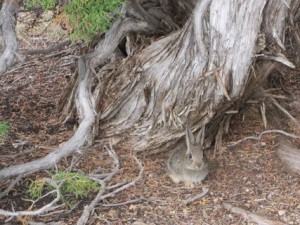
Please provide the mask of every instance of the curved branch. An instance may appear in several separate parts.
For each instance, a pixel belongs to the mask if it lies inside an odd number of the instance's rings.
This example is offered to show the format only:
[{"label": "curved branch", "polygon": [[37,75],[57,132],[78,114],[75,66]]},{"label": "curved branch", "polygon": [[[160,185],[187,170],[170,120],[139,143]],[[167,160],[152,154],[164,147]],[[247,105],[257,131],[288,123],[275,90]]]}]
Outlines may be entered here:
[{"label": "curved branch", "polygon": [[34,202],[36,202],[41,199],[53,194],[54,193],[56,193],[56,198],[54,199],[48,204],[39,209],[31,211],[18,211],[16,212],[8,211],[0,209],[0,215],[9,216],[33,216],[42,214],[49,211],[53,210],[54,205],[61,199],[60,187],[58,187],[62,184],[58,185],[57,183],[50,179],[46,178],[44,178],[45,182],[47,182],[47,183],[55,188],[56,189],[49,192],[44,195],[39,199],[36,201]]},{"label": "curved branch", "polygon": [[98,46],[95,51],[87,56],[90,60],[90,65],[92,68],[96,68],[100,65],[104,64],[107,59],[112,56],[112,54],[115,50],[120,42],[125,36],[127,34],[130,32],[144,32],[149,31],[147,32],[155,31],[155,28],[151,26],[147,23],[142,21],[138,21],[133,19],[127,18],[123,19],[118,19],[112,26],[110,30],[106,33],[105,38]]},{"label": "curved branch", "polygon": [[[21,165],[17,165],[2,169],[0,172],[0,180],[2,180],[14,176],[22,174],[30,174],[34,172],[42,170],[51,168],[63,158],[71,154],[84,145],[88,144],[93,124],[94,124],[96,115],[95,114],[94,106],[95,106],[93,97],[90,93],[90,91],[88,88],[89,80],[89,76],[82,75],[78,87],[77,94],[77,104],[79,116],[82,120],[77,130],[73,136],[69,140],[62,144],[52,152],[43,158],[30,162]],[[85,70],[82,65],[86,65],[83,57],[81,57],[79,61],[80,69],[81,67],[84,72]],[[89,68],[86,73],[90,72]]]},{"label": "curved branch", "polygon": [[19,5],[19,1],[15,0],[13,1],[6,1],[4,4],[0,13],[0,19],[1,29],[4,41],[5,49],[2,54],[0,58],[0,75],[7,71],[7,70],[12,64],[17,54],[17,46],[18,44],[15,31],[15,14],[18,9]]},{"label": "curved branch", "polygon": [[126,34],[133,31],[140,31],[151,30],[151,27],[145,22],[138,21],[126,18],[124,19],[119,19],[111,28],[106,35],[104,40],[97,48],[95,52],[81,57],[78,62],[78,75],[79,83],[76,90],[75,101],[77,110],[81,121],[79,126],[74,135],[69,140],[62,144],[52,152],[43,158],[20,165],[13,166],[0,170],[0,180],[9,178],[10,177],[22,174],[30,174],[42,170],[49,169],[59,162],[62,158],[72,154],[78,149],[87,144],[91,144],[93,139],[92,135],[92,129],[95,123],[96,118],[95,101],[90,89],[90,85],[92,77],[91,69],[103,64],[109,59],[117,47],[119,43]]}]

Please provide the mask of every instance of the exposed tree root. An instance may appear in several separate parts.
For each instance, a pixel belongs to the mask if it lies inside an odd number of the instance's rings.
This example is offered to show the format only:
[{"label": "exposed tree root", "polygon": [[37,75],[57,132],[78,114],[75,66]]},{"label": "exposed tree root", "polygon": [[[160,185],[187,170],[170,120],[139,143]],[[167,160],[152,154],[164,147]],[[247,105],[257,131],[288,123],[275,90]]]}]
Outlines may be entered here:
[{"label": "exposed tree root", "polygon": [[42,54],[45,55],[57,50],[58,50],[72,43],[71,42],[70,40],[65,40],[57,44],[46,49],[29,50],[23,53],[26,55]]},{"label": "exposed tree root", "polygon": [[[266,34],[278,48],[282,48],[284,29],[283,18],[288,14],[288,8],[275,1],[241,1],[239,6],[235,1],[222,1],[204,0],[199,2],[194,11],[181,30],[175,31],[180,25],[173,17],[172,8],[166,9],[169,1],[157,1],[164,10],[158,10],[153,6],[133,0],[123,8],[121,18],[117,20],[99,43],[94,52],[81,56],[78,62],[78,72],[68,93],[61,103],[64,107],[62,115],[67,118],[76,111],[79,119],[79,126],[73,136],[45,157],[22,165],[16,165],[0,170],[0,181],[16,176],[26,175],[53,167],[64,157],[93,144],[96,138],[105,144],[110,140],[136,152],[151,152],[164,151],[173,147],[184,134],[183,127],[189,123],[194,131],[207,124],[207,134],[210,144],[216,136],[216,145],[220,148],[223,134],[227,131],[233,114],[237,113],[250,97],[253,92],[271,72],[273,65],[267,62],[261,62],[262,72],[256,77],[256,70],[249,72],[249,67],[261,58],[277,61],[289,66],[294,67],[280,52],[265,52],[255,56],[254,51],[258,34],[261,30],[265,30]],[[91,204],[85,207],[82,215],[77,224],[86,224],[96,205],[104,199],[110,198],[133,185],[142,177],[143,167],[138,159],[133,156],[140,169],[140,173],[135,180],[112,187],[105,187],[107,183],[119,169],[118,155],[111,149],[107,149],[115,164],[114,170],[103,179],[92,177],[103,187]],[[0,17],[6,48],[0,59],[0,74],[6,71],[13,61],[17,45],[13,27],[13,20],[4,18],[13,18],[13,16],[6,16],[1,12]],[[131,34],[142,33],[146,35],[161,34],[170,34],[146,46],[140,45],[133,56],[131,49]],[[180,11],[190,13],[196,1],[172,1]],[[230,210],[246,215],[255,221],[268,221],[253,214],[227,204]],[[288,116],[290,115],[274,99],[273,104]],[[14,217],[19,214],[12,212],[2,212]],[[121,52],[121,60],[112,58]],[[193,197],[183,203],[187,204],[194,201]],[[8,1],[7,7],[12,7],[12,1]],[[4,7],[2,11],[12,12]],[[195,197],[195,199],[202,197],[203,193]],[[216,18],[226,18],[225,22]],[[275,131],[286,135],[284,131]],[[247,38],[242,37],[247,32]],[[268,17],[264,18],[265,11]]]},{"label": "exposed tree root", "polygon": [[[105,174],[101,179],[97,177],[103,174],[96,175],[94,174],[88,175],[89,178],[97,182],[101,185],[101,189],[93,201],[87,206],[85,206],[82,214],[77,223],[79,225],[87,224],[91,213],[94,209],[97,204],[106,199],[114,197],[118,193],[136,184],[142,177],[144,169],[141,163],[137,157],[133,155],[132,157],[137,164],[140,170],[139,174],[136,178],[129,182],[124,182],[111,186],[107,186],[107,183],[110,182],[114,175],[118,172],[120,168],[120,164],[118,156],[115,151],[111,148],[106,148],[115,165],[113,169],[110,174]],[[41,208],[36,210],[21,211],[13,212],[15,211],[0,210],[0,215],[8,216],[10,217],[31,216],[42,215],[46,213],[52,212],[56,212],[59,206],[56,205],[59,200],[61,200],[60,186],[64,182],[58,184],[53,180],[48,178],[44,178],[45,182],[49,183],[53,187],[55,187],[55,190],[49,192],[33,202],[31,206],[34,206],[36,202],[56,192],[56,197],[49,203]],[[138,199],[141,200],[146,200],[144,199]]]},{"label": "exposed tree root", "polygon": [[246,137],[242,139],[235,142],[233,142],[227,145],[228,146],[233,146],[238,144],[244,141],[249,140],[259,140],[261,139],[263,135],[272,133],[276,133],[284,135],[288,137],[296,139],[300,139],[300,137],[294,134],[291,134],[287,132],[280,130],[267,130],[262,132],[257,136],[252,136]]},{"label": "exposed tree root", "polygon": [[57,209],[56,204],[60,199],[61,201],[60,185],[62,184],[58,184],[51,179],[45,178],[43,178],[45,182],[46,182],[54,188],[56,189],[52,191],[51,191],[44,195],[40,198],[32,203],[33,206],[39,200],[51,195],[56,194],[56,197],[48,204],[39,209],[30,211],[18,211],[16,212],[4,210],[0,209],[0,215],[8,216],[12,217],[27,216],[34,216],[43,214],[46,212],[52,211]]},{"label": "exposed tree root", "polygon": [[[98,181],[101,185],[103,189],[101,190],[90,204],[91,205],[85,206],[85,207],[82,214],[80,218],[77,222],[77,225],[82,225],[87,224],[89,217],[91,213],[94,209],[97,204],[105,199],[113,197],[118,193],[136,184],[142,177],[144,169],[140,161],[138,160],[136,156],[133,156],[133,158],[139,166],[140,170],[139,174],[135,179],[130,182],[120,186],[110,192],[109,192],[105,194],[105,193],[107,189],[106,182],[110,180],[112,177],[117,171],[117,169],[114,170],[106,179],[102,180],[98,180]],[[119,161],[115,152],[111,150],[108,149],[110,156],[113,157],[116,167],[114,168],[118,168],[119,164]]]},{"label": "exposed tree root", "polygon": [[202,188],[202,193],[199,194],[191,197],[187,199],[182,201],[182,204],[185,206],[203,197],[208,193],[209,189],[207,188]]},{"label": "exposed tree root", "polygon": [[277,221],[270,220],[256,214],[250,212],[239,207],[235,207],[232,205],[228,203],[224,203],[225,208],[227,209],[233,213],[239,214],[243,216],[246,220],[250,222],[254,222],[258,224],[259,225],[284,225],[284,223]]},{"label": "exposed tree root", "polygon": [[7,195],[14,187],[22,178],[23,177],[22,175],[18,175],[16,179],[11,182],[7,189],[0,194],[0,199]]},{"label": "exposed tree root", "polygon": [[82,120],[78,128],[73,136],[67,141],[62,144],[56,149],[52,152],[43,158],[30,162],[26,163],[22,165],[17,165],[2,169],[0,172],[0,181],[10,177],[18,175],[26,174],[30,174],[34,172],[42,170],[51,168],[57,164],[62,158],[67,156],[73,153],[78,149],[87,144],[89,140],[92,127],[95,121],[96,116],[94,112],[94,105],[93,96],[89,92],[87,88],[89,81],[89,76],[83,76],[79,83],[77,91],[77,101],[79,108],[79,115]]},{"label": "exposed tree root", "polygon": [[0,42],[0,47],[2,47],[1,51],[0,62],[0,75],[7,71],[9,67],[13,64],[15,57],[18,56],[17,49],[17,39],[15,29],[15,14],[21,1],[19,0],[13,0],[9,1],[5,1],[5,2],[2,7],[0,14],[0,22],[1,30],[0,34],[2,35],[3,41],[4,46],[1,46]]}]

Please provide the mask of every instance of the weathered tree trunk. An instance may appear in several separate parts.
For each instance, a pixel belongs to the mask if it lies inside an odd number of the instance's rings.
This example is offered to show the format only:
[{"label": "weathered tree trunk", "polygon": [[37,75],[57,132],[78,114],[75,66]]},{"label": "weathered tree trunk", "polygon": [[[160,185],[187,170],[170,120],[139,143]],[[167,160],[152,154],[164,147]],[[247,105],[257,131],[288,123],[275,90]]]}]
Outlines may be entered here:
[{"label": "weathered tree trunk", "polygon": [[[64,156],[71,154],[77,149],[94,141],[109,142],[137,152],[152,153],[171,149],[184,134],[184,128],[188,123],[195,131],[206,125],[206,142],[210,143],[215,138],[216,148],[220,146],[223,134],[228,128],[231,117],[239,111],[255,92],[259,91],[264,80],[271,72],[278,61],[293,68],[293,64],[286,59],[284,38],[287,24],[297,23],[299,4],[297,0],[278,1],[274,0],[245,1],[239,0],[222,0],[180,1],[176,0],[144,1],[131,0],[123,10],[123,16],[117,20],[93,53],[82,56],[78,63],[79,69],[71,91],[61,102],[64,107],[63,114],[68,117],[73,112],[73,106],[76,106],[80,124],[72,138],[64,143],[44,159],[18,166],[13,166],[0,171],[0,179],[20,174],[31,173],[38,170],[37,165],[42,169],[50,168]],[[142,45],[133,48],[134,40],[144,38],[140,33],[147,35],[160,33],[166,36],[150,44],[142,50]],[[123,59],[118,59],[118,45],[123,42]],[[292,32],[296,44],[299,48],[299,35]],[[187,19],[182,28],[177,29],[185,19]]]},{"label": "weathered tree trunk", "polygon": [[[78,70],[70,87],[61,101],[62,116],[69,118],[76,110],[79,120],[79,126],[73,136],[44,158],[21,165],[16,165],[0,170],[0,183],[13,176],[18,176],[8,189],[13,187],[22,175],[50,168],[64,157],[72,154],[79,148],[90,145],[95,141],[116,145],[134,152],[153,153],[172,149],[184,134],[184,128],[187,124],[195,131],[206,125],[206,143],[210,144],[214,139],[216,150],[221,146],[222,136],[228,130],[231,117],[245,108],[249,100],[256,98],[264,112],[266,105],[263,101],[268,101],[268,107],[276,107],[290,117],[294,119],[277,101],[276,97],[264,90],[263,85],[267,77],[271,74],[278,63],[291,67],[300,62],[297,53],[293,64],[285,56],[287,45],[285,39],[287,30],[290,42],[296,50],[300,50],[299,13],[300,2],[296,0],[259,0],[255,1],[233,0],[168,0],[146,1],[130,0],[122,11],[122,17],[117,20],[99,43],[94,52],[80,57],[78,64]],[[133,156],[140,169],[138,177],[133,181],[109,190],[105,185],[118,170],[120,165],[116,152],[108,149],[109,154],[115,163],[114,170],[102,179],[97,179],[103,188],[89,206],[85,207],[83,214],[77,224],[86,224],[90,215],[97,203],[135,184],[142,177],[143,167],[137,157]],[[0,19],[6,48],[0,59],[0,74],[7,70],[14,58],[16,46],[14,31],[11,32],[13,21],[3,17],[4,13],[16,9],[11,5],[13,1],[6,0],[0,15]],[[299,155],[295,149],[289,148],[293,150],[284,151],[278,150],[283,161],[299,164],[295,156]],[[0,214],[7,216],[35,215],[41,211],[30,211],[11,212],[0,209]],[[165,35],[152,43],[151,38],[158,36]],[[58,190],[58,197],[50,204],[54,204],[60,199]],[[10,43],[7,34],[12,34]],[[252,213],[253,218],[259,218]]]},{"label": "weathered tree trunk", "polygon": [[[183,127],[188,124],[197,130],[206,123],[210,133],[217,134],[216,124],[222,125],[224,120],[229,116],[226,112],[238,112],[239,108],[248,98],[241,100],[245,92],[253,91],[256,84],[262,82],[270,72],[269,68],[274,64],[269,61],[279,60],[288,65],[293,66],[280,52],[285,50],[283,40],[289,6],[294,1],[238,1],[204,0],[199,2],[192,15],[186,23],[183,28],[154,43],[139,53],[124,60],[118,68],[110,73],[98,73],[99,86],[105,89],[101,97],[95,99],[97,106],[97,113],[99,117],[100,139],[110,138],[124,147],[137,151],[160,151],[170,148],[184,133]],[[272,44],[276,48],[276,52],[270,52],[266,49],[257,49],[257,40],[260,34],[265,36],[267,41],[266,45]],[[102,82],[107,82],[104,86]]]}]

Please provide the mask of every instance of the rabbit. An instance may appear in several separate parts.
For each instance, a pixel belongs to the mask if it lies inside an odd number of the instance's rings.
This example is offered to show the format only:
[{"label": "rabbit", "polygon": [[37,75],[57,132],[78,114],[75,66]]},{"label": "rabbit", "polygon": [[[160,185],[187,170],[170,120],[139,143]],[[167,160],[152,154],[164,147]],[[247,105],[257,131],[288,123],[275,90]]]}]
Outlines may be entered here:
[{"label": "rabbit", "polygon": [[205,126],[202,127],[195,139],[191,130],[187,125],[186,130],[186,142],[187,148],[186,150],[182,149],[177,149],[171,154],[167,163],[167,168],[169,177],[177,184],[181,181],[183,181],[186,187],[194,188],[194,184],[201,184],[204,179],[205,179],[209,172],[208,168],[208,164],[203,157],[203,145],[205,133]]}]

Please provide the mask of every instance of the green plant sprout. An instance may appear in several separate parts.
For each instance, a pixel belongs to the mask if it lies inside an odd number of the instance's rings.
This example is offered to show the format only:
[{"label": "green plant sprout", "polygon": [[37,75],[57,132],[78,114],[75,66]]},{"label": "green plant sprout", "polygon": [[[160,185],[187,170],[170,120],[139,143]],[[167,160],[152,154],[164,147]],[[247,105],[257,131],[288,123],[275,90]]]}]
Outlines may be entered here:
[{"label": "green plant sprout", "polygon": [[8,132],[9,128],[9,123],[5,121],[4,122],[0,122],[0,141],[4,139],[6,136]]},{"label": "green plant sprout", "polygon": [[46,10],[53,9],[56,5],[57,3],[58,5],[58,0],[27,0],[25,3],[25,8],[29,9],[33,9],[35,7],[41,7]]},{"label": "green plant sprout", "polygon": [[59,182],[63,182],[61,189],[62,194],[65,195],[69,194],[73,195],[77,198],[87,197],[88,194],[90,190],[95,191],[99,191],[101,190],[101,186],[96,182],[89,179],[83,174],[74,172],[62,171],[56,171],[53,177],[55,181]]},{"label": "green plant sprout", "polygon": [[31,180],[31,182],[27,191],[27,192],[33,199],[37,199],[41,197],[42,195],[42,191],[44,190],[46,182],[42,179],[38,179],[36,180]]},{"label": "green plant sprout", "polygon": [[[73,199],[71,198],[75,196],[76,199],[81,199],[79,198],[87,197],[90,191],[100,191],[102,188],[97,182],[90,180],[83,174],[75,172],[61,171],[57,170],[53,172],[52,179],[57,183],[61,183],[60,190],[62,197],[62,201],[71,208],[73,206],[68,199]],[[42,179],[32,180],[28,188],[27,192],[32,199],[38,199],[42,197],[43,191],[47,190],[48,191],[54,190],[54,187],[47,183]]]}]

